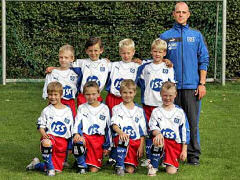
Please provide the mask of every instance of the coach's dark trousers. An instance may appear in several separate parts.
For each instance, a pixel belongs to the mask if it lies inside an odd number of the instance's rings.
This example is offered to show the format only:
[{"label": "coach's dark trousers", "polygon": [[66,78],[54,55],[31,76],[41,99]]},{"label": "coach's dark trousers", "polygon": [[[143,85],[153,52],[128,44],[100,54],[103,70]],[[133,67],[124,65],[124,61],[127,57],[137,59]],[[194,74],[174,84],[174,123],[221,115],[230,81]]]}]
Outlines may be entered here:
[{"label": "coach's dark trousers", "polygon": [[201,105],[201,101],[199,99],[198,101],[198,96],[195,96],[195,90],[189,89],[180,89],[176,92],[178,92],[177,96],[175,100],[175,104],[179,105],[185,112],[188,119],[190,130],[190,142],[188,146],[188,153],[187,155],[188,161],[199,161],[199,157],[201,153],[200,146],[199,127],[199,118]]}]

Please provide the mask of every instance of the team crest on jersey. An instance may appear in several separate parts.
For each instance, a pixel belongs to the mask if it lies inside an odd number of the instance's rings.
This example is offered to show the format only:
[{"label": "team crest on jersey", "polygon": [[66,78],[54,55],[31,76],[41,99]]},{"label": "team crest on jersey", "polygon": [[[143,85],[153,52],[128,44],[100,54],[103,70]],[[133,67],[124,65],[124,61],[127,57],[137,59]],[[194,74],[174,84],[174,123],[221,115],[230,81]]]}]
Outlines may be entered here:
[{"label": "team crest on jersey", "polygon": [[135,69],[134,68],[130,68],[130,71],[131,73],[135,73]]},{"label": "team crest on jersey", "polygon": [[163,73],[166,74],[168,74],[169,69],[168,71],[168,69],[163,69]]},{"label": "team crest on jersey", "polygon": [[100,85],[100,81],[97,76],[89,76],[86,81],[88,82],[90,81],[94,81],[98,84],[99,88],[101,84]]},{"label": "team crest on jersey", "polygon": [[119,78],[121,79],[116,79],[114,82],[114,86],[119,92],[120,88],[120,85],[123,80],[123,78]]},{"label": "team crest on jersey", "polygon": [[74,76],[70,76],[70,80],[73,81],[74,81],[76,77]]},{"label": "team crest on jersey", "polygon": [[105,120],[106,118],[106,116],[102,115],[100,115],[99,118],[101,120]]},{"label": "team crest on jersey", "polygon": [[150,83],[150,88],[155,91],[160,92],[162,84],[163,84],[163,80],[161,79],[155,78],[157,79],[153,79]]},{"label": "team crest on jersey", "polygon": [[103,72],[105,71],[105,67],[100,67],[100,71]]},{"label": "team crest on jersey", "polygon": [[51,129],[55,134],[59,135],[63,135],[67,132],[67,128],[63,122],[57,121],[58,122],[53,122],[51,125]]},{"label": "team crest on jersey", "polygon": [[178,124],[180,120],[179,118],[174,118],[174,123]]},{"label": "team crest on jersey", "polygon": [[88,129],[88,134],[99,134],[98,130],[100,126],[96,124],[91,125]]},{"label": "team crest on jersey", "polygon": [[126,126],[128,127],[123,127],[123,132],[124,132],[129,135],[130,135],[131,140],[132,139],[135,139],[136,137],[136,133],[132,127],[130,126]]},{"label": "team crest on jersey", "polygon": [[135,122],[138,123],[139,122],[139,118],[137,117],[135,117]]},{"label": "team crest on jersey", "polygon": [[68,98],[69,99],[73,98],[73,92],[71,87],[67,85],[63,87],[63,91],[64,97]]},{"label": "team crest on jersey", "polygon": [[187,37],[187,42],[195,42],[195,37]]},{"label": "team crest on jersey", "polygon": [[68,124],[70,123],[70,119],[66,118],[65,117],[64,121],[67,125]]},{"label": "team crest on jersey", "polygon": [[168,50],[176,49],[177,47],[177,43],[173,42],[169,42],[168,46]]}]

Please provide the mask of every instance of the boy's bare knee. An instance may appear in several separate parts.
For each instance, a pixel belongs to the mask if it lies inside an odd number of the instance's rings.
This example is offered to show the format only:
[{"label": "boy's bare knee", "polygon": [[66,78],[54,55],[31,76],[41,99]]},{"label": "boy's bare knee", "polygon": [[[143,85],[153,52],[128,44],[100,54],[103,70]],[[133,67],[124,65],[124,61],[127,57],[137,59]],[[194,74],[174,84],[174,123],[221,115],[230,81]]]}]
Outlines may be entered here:
[{"label": "boy's bare knee", "polygon": [[47,147],[53,146],[52,145],[51,140],[47,139],[43,139],[45,140],[42,140],[41,144],[42,142],[42,146]]},{"label": "boy's bare knee", "polygon": [[176,174],[177,172],[177,168],[172,166],[167,166],[166,168],[166,172],[169,174]]},{"label": "boy's bare knee", "polygon": [[126,169],[125,169],[127,173],[133,174],[135,169],[134,166],[128,165],[126,165]]},{"label": "boy's bare knee", "polygon": [[95,172],[93,173],[98,172],[99,169],[95,167],[92,166],[89,168],[90,172]]}]

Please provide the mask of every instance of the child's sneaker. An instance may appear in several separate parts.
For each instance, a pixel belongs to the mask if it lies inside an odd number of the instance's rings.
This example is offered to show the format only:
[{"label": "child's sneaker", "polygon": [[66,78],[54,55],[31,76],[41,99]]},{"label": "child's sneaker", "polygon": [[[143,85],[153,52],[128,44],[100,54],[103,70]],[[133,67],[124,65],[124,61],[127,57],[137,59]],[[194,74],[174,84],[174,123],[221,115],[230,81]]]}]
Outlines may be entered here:
[{"label": "child's sneaker", "polygon": [[55,170],[53,169],[49,170],[47,172],[48,177],[49,176],[55,176]]},{"label": "child's sneaker", "polygon": [[157,169],[152,166],[150,163],[148,166],[148,176],[156,176],[157,170]]},{"label": "child's sneaker", "polygon": [[150,163],[150,159],[144,159],[140,162],[142,162],[141,165],[143,167],[147,167]]},{"label": "child's sneaker", "polygon": [[26,170],[34,170],[35,169],[35,165],[41,162],[40,161],[36,156],[31,162],[30,164],[26,166]]},{"label": "child's sneaker", "polygon": [[116,167],[116,174],[119,176],[124,176],[125,175],[124,168],[122,167]]},{"label": "child's sneaker", "polygon": [[78,168],[77,171],[78,174],[86,174],[86,169],[84,168]]}]

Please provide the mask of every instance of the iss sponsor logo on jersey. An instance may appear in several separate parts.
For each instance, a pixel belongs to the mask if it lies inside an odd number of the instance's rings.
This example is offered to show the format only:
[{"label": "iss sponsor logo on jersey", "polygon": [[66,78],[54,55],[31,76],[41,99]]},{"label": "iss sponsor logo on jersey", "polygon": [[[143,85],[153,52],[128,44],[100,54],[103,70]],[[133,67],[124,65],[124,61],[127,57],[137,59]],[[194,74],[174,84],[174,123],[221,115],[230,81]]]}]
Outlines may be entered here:
[{"label": "iss sponsor logo on jersey", "polygon": [[99,134],[98,130],[100,126],[96,124],[91,125],[88,129],[88,134]]},{"label": "iss sponsor logo on jersey", "polygon": [[130,68],[130,71],[131,73],[135,73],[135,69],[134,68]]},{"label": "iss sponsor logo on jersey", "polygon": [[106,116],[104,115],[100,115],[99,118],[101,120],[105,120],[106,118]]},{"label": "iss sponsor logo on jersey", "polygon": [[105,67],[100,67],[100,71],[102,72],[105,72]]},{"label": "iss sponsor logo on jersey", "polygon": [[162,135],[166,138],[175,140],[176,139],[176,135],[174,131],[172,129],[166,128],[161,130]]},{"label": "iss sponsor logo on jersey", "polygon": [[73,99],[73,92],[71,87],[67,85],[65,86],[64,86],[63,90],[64,94],[63,92],[65,98],[71,99],[72,97]]},{"label": "iss sponsor logo on jersey", "polygon": [[129,135],[130,135],[131,140],[132,139],[135,139],[136,137],[136,133],[132,127],[130,126],[126,126],[128,127],[123,127],[123,132]]},{"label": "iss sponsor logo on jersey", "polygon": [[180,119],[178,118],[174,118],[174,123],[179,124]]},{"label": "iss sponsor logo on jersey", "polygon": [[120,85],[123,80],[123,78],[119,78],[121,79],[116,79],[114,82],[114,86],[119,92],[120,88]]},{"label": "iss sponsor logo on jersey", "polygon": [[168,73],[169,70],[167,69],[163,69],[163,71],[161,71],[165,74],[169,74]]},{"label": "iss sponsor logo on jersey", "polygon": [[163,84],[163,80],[161,79],[155,78],[157,79],[153,79],[150,83],[150,88],[155,91],[160,92],[162,84]]},{"label": "iss sponsor logo on jersey", "polygon": [[51,124],[51,128],[52,132],[53,132],[58,135],[63,135],[67,132],[67,128],[63,122],[57,121],[58,122],[54,122]]},{"label": "iss sponsor logo on jersey", "polygon": [[97,76],[89,76],[86,81],[88,82],[90,81],[94,81],[98,84],[99,88],[101,84],[100,85],[100,81]]}]

